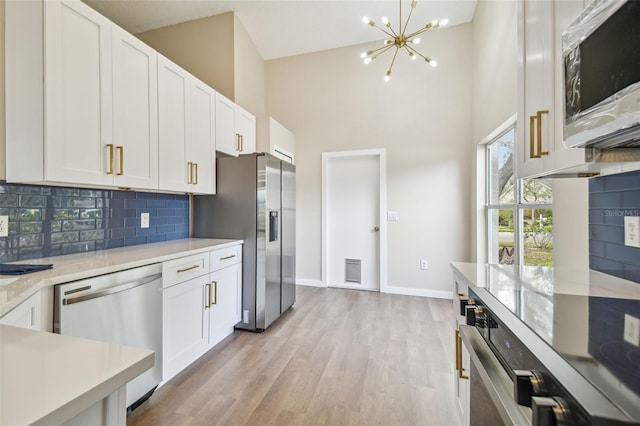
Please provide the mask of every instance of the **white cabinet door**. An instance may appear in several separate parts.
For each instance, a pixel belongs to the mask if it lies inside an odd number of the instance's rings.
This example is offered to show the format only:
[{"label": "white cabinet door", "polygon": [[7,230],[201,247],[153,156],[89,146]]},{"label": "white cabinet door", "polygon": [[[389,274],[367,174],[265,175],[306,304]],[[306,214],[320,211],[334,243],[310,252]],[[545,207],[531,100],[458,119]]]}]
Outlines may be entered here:
[{"label": "white cabinet door", "polygon": [[221,152],[225,153],[229,155],[237,156],[239,151],[239,141],[236,130],[236,104],[219,93],[216,93],[216,105],[215,109],[216,119],[216,149]]},{"label": "white cabinet door", "polygon": [[46,139],[45,150],[45,175],[47,180],[51,181],[100,185],[111,185],[114,177],[109,174],[109,149],[107,145],[113,143],[112,126],[111,22],[80,1],[45,1],[44,5],[45,19],[45,67],[46,71],[45,100]]},{"label": "white cabinet door", "polygon": [[211,290],[210,331],[210,345],[214,346],[227,336],[232,333],[235,325],[241,321],[241,308],[242,264],[237,264],[211,273]]},{"label": "white cabinet door", "polygon": [[240,146],[239,154],[244,154],[256,152],[256,119],[251,113],[237,106],[236,112],[237,114],[237,133],[239,138]]},{"label": "white cabinet door", "polygon": [[190,90],[191,106],[191,138],[188,143],[186,157],[191,170],[189,182],[191,182],[192,187],[191,191],[200,194],[215,194],[215,151],[216,147],[215,134],[216,130],[215,121],[216,92],[204,83],[192,77]]},{"label": "white cabinet door", "polygon": [[8,325],[31,329],[45,331],[42,326],[42,304],[40,292],[30,297],[5,315],[0,320],[0,324]]},{"label": "white cabinet door", "polygon": [[163,378],[165,382],[186,367],[203,354],[208,348],[209,335],[208,324],[208,311],[205,305],[207,301],[208,278],[209,274],[163,289]]},{"label": "white cabinet door", "polygon": [[121,187],[132,187],[144,189],[158,189],[158,143],[157,54],[153,49],[117,26],[113,24],[112,39],[113,77],[113,122],[114,166],[115,170],[114,184]]},{"label": "white cabinet door", "polygon": [[190,171],[187,162],[185,148],[189,139],[190,119],[190,74],[174,63],[158,54],[158,101],[159,123],[159,187],[165,190],[171,190],[189,192],[190,186],[188,179]]},{"label": "white cabinet door", "polygon": [[470,357],[469,353],[464,344],[461,338],[458,335],[456,336],[457,342],[456,352],[457,358],[456,366],[460,368],[455,371],[456,376],[455,389],[455,400],[460,416],[463,425],[470,425],[470,417],[469,413],[470,409]]},{"label": "white cabinet door", "polygon": [[554,83],[553,72],[554,68],[553,47],[554,16],[553,3],[547,0],[522,0],[519,4],[519,43],[520,55],[519,76],[519,89],[518,134],[520,142],[518,156],[518,171],[519,177],[533,176],[542,173],[544,169],[544,158],[553,148],[554,126]]}]

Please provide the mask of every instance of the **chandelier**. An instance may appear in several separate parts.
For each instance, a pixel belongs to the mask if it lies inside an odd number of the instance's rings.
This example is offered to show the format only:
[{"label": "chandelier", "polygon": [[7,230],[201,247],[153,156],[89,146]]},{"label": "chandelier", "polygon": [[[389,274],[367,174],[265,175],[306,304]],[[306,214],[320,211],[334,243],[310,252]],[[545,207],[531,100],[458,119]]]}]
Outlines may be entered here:
[{"label": "chandelier", "polygon": [[399,8],[400,10],[398,31],[394,30],[388,18],[384,16],[380,19],[385,28],[379,26],[373,21],[366,16],[362,19],[364,23],[378,29],[390,37],[384,40],[384,45],[376,49],[364,52],[359,56],[364,60],[364,64],[368,64],[379,57],[382,54],[392,49],[395,49],[391,63],[384,77],[385,82],[389,81],[394,64],[399,50],[403,48],[407,51],[410,58],[414,60],[419,56],[432,66],[437,66],[436,61],[429,57],[418,52],[413,46],[419,44],[421,40],[417,36],[428,30],[444,26],[448,23],[447,19],[433,21],[428,23],[423,27],[412,33],[407,34],[406,31],[412,13],[417,4],[415,0],[411,1],[411,8],[403,27],[402,14],[402,0],[399,0]]}]

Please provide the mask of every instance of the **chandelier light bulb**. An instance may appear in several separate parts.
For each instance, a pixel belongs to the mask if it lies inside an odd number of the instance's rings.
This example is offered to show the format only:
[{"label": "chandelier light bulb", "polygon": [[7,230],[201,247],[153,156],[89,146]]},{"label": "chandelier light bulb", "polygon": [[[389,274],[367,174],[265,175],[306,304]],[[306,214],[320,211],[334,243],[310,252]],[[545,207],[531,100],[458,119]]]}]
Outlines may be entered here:
[{"label": "chandelier light bulb", "polygon": [[447,19],[443,19],[438,22],[439,27],[440,26],[446,26],[448,24],[449,20]]},{"label": "chandelier light bulb", "polygon": [[412,60],[415,60],[417,56],[413,53],[415,52],[409,52],[409,55]]},{"label": "chandelier light bulb", "polygon": [[416,44],[420,44],[421,41],[422,40],[418,37],[415,38],[411,40],[412,43],[418,45]]},{"label": "chandelier light bulb", "polygon": [[384,81],[387,82],[390,80],[391,69],[390,71],[389,69],[384,77]]},{"label": "chandelier light bulb", "polygon": [[366,57],[363,62],[364,62],[365,65],[370,64],[372,62],[372,58],[370,57]]},{"label": "chandelier light bulb", "polygon": [[389,19],[385,16],[384,15],[381,19],[381,21],[384,25],[388,26],[389,24]]},{"label": "chandelier light bulb", "polygon": [[431,23],[433,27],[439,26],[438,25],[438,20],[433,20]]},{"label": "chandelier light bulb", "polygon": [[388,39],[387,38],[384,42],[385,45],[390,45],[394,43],[394,40]]},{"label": "chandelier light bulb", "polygon": [[367,16],[363,16],[362,21],[363,23],[368,24],[369,24],[370,21],[368,17]]},{"label": "chandelier light bulb", "polygon": [[435,60],[431,60],[429,63],[432,67],[436,67],[437,66],[437,62]]},{"label": "chandelier light bulb", "polygon": [[368,56],[368,52],[362,52],[360,56],[360,58],[364,59]]}]

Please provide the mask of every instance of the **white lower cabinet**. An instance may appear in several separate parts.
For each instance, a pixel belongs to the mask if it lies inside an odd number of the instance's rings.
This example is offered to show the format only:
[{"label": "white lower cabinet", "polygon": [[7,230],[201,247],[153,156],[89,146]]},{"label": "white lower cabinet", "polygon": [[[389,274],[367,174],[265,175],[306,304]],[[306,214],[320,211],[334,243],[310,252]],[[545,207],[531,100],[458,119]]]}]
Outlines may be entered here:
[{"label": "white lower cabinet", "polygon": [[209,316],[209,331],[210,345],[214,346],[227,336],[233,332],[233,328],[241,319],[241,291],[242,277],[241,264],[237,264],[211,273],[211,283],[213,294]]},{"label": "white lower cabinet", "polygon": [[173,260],[163,263],[164,292],[163,297],[163,382],[167,381],[185,368],[233,332],[234,327],[241,319],[242,263],[242,246],[240,245]]},{"label": "white lower cabinet", "polygon": [[40,292],[38,292],[4,315],[0,320],[0,324],[9,325],[18,327],[44,331],[42,325],[42,300]]},{"label": "white lower cabinet", "polygon": [[163,290],[163,381],[170,379],[202,355],[208,348],[208,320],[205,316],[206,289],[209,283],[209,278],[208,274],[172,286]]}]

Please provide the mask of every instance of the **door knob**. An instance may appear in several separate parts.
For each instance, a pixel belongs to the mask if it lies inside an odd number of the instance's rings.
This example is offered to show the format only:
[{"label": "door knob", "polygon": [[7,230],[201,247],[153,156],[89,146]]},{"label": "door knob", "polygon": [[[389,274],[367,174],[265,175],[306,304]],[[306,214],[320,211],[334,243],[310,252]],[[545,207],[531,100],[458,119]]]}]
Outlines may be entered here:
[{"label": "door knob", "polygon": [[380,230],[379,226],[375,226],[373,229],[374,232],[378,232]]}]

